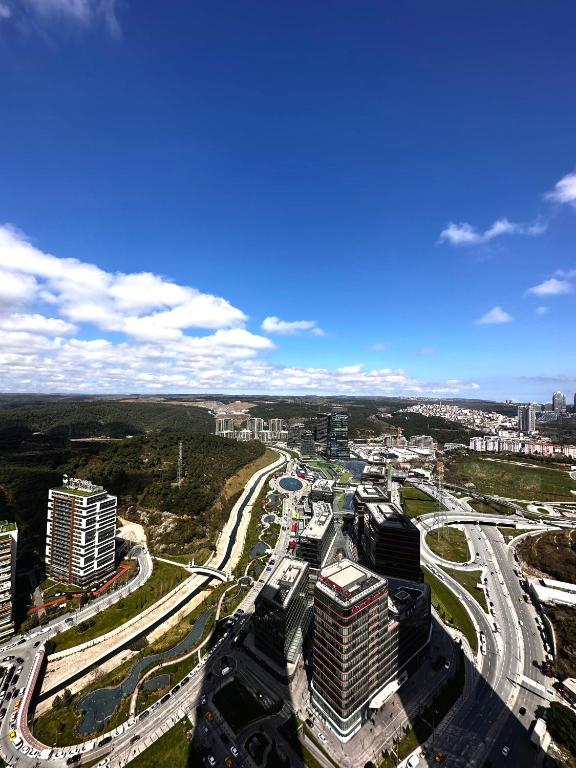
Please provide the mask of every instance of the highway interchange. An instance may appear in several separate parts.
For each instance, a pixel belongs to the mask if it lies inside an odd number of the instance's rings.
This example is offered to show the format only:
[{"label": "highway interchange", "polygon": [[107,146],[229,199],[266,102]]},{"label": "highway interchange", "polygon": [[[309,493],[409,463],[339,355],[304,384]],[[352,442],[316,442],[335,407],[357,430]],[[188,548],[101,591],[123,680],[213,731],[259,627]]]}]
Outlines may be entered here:
[{"label": "highway interchange", "polygon": [[[433,748],[446,752],[445,765],[450,768],[481,765],[488,758],[493,766],[534,764],[535,754],[529,743],[527,731],[536,714],[549,699],[534,688],[518,685],[521,674],[549,688],[547,680],[532,663],[546,657],[535,608],[525,601],[511,550],[493,524],[496,518],[478,515],[465,503],[445,491],[443,500],[448,509],[445,522],[463,524],[469,538],[472,556],[470,562],[461,566],[443,561],[430,551],[423,535],[422,562],[459,596],[470,612],[478,629],[485,637],[485,654],[479,654],[476,668],[468,661],[465,694],[435,732]],[[235,651],[234,640],[247,621],[262,583],[256,582],[241,605],[240,617],[195,669],[173,688],[169,696],[107,734],[103,734],[95,741],[62,750],[55,749],[49,760],[23,754],[8,737],[16,696],[6,704],[7,712],[0,726],[0,750],[11,765],[28,766],[44,765],[63,766],[72,757],[84,755],[90,760],[107,759],[111,768],[124,765],[185,716],[195,723],[198,715],[205,717],[213,684],[207,685],[205,670],[214,657]],[[80,611],[76,617],[63,617],[0,648],[0,657],[12,655],[23,659],[18,687],[23,686],[46,640],[70,626],[70,620],[82,621],[123,596],[123,590],[138,588],[149,576],[153,565],[145,547],[139,547],[134,553],[139,559],[139,574],[113,596],[101,598]],[[444,565],[466,569],[482,569],[494,615],[486,614],[461,586],[440,569]],[[253,766],[241,744],[234,744],[231,733],[217,714],[206,742],[220,763],[233,746],[236,752],[234,765]],[[224,569],[236,544],[236,535],[242,514],[248,511],[265,478],[282,464],[283,460],[254,476],[233,512],[237,516],[222,560],[216,566]],[[39,751],[44,747],[29,736],[24,721],[27,707],[21,707],[17,719],[17,739],[22,738]],[[286,551],[289,537],[289,525],[280,534],[272,560]],[[248,665],[264,691],[272,689],[266,673]],[[418,524],[424,534],[433,528],[434,516],[421,517]],[[510,515],[500,520],[504,525],[515,521],[527,525],[524,519]],[[295,504],[294,496],[284,502],[287,520]],[[419,483],[423,490],[434,496],[435,488],[427,483]],[[25,699],[31,698],[32,690],[26,690]],[[207,727],[202,718],[202,730]]]}]

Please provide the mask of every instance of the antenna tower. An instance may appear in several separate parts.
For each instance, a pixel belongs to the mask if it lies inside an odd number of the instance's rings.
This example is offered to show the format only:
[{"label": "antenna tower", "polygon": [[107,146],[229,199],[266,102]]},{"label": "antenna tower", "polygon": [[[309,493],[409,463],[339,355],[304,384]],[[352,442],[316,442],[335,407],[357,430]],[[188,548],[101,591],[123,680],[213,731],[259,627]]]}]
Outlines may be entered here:
[{"label": "antenna tower", "polygon": [[443,501],[444,464],[442,460],[438,460],[436,464],[437,482],[437,497],[438,503],[434,515],[434,520],[433,522],[438,540],[442,534],[441,533],[446,525],[446,512]]},{"label": "antenna tower", "polygon": [[183,444],[181,440],[179,443],[178,461],[177,468],[177,483],[180,487],[183,477]]}]

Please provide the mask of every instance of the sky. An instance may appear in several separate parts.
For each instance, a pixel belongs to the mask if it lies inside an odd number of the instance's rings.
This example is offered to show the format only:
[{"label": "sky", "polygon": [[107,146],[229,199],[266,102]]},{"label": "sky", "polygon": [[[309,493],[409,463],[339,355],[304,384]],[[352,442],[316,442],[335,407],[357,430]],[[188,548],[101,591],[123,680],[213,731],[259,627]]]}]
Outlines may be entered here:
[{"label": "sky", "polygon": [[570,0],[468,0],[331,1],[197,0],[0,0],[0,390],[5,392],[152,393],[186,392],[450,396],[546,402],[558,388],[572,400],[576,386],[574,342],[576,277],[576,5]]}]

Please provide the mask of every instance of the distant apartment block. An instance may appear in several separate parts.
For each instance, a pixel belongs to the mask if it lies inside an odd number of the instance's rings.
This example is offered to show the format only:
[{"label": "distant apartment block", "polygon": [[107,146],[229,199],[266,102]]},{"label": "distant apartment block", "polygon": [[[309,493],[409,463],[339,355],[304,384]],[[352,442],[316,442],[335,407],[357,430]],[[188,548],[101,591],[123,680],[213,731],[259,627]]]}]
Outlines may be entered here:
[{"label": "distant apartment block", "polygon": [[410,438],[408,442],[408,447],[413,448],[424,449],[432,451],[435,449],[435,442],[432,436],[426,435],[415,435]]},{"label": "distant apartment block", "polygon": [[562,413],[566,412],[566,397],[562,392],[558,391],[553,393],[552,402],[552,407],[554,412],[558,412]]},{"label": "distant apartment block", "polygon": [[521,453],[527,455],[538,455],[547,457],[564,456],[569,458],[576,459],[576,445],[559,445],[545,439],[539,440],[524,438],[492,437],[487,438],[477,437],[470,439],[469,448],[474,451],[481,452],[492,452]]},{"label": "distant apartment block", "polygon": [[115,549],[117,498],[107,493],[105,489],[86,480],[65,477],[63,486],[49,490],[46,554],[47,573],[52,579],[84,588],[103,581],[113,573],[115,568]]},{"label": "distant apartment block", "polygon": [[530,434],[536,431],[536,412],[537,408],[536,404],[532,403],[531,404],[518,406],[518,429],[519,433]]},{"label": "distant apartment block", "polygon": [[14,632],[13,611],[13,604],[18,533],[16,524],[5,521],[0,521],[0,641],[6,638]]},{"label": "distant apartment block", "polygon": [[315,425],[315,439],[320,445],[324,453],[331,459],[348,459],[350,455],[348,444],[348,413],[345,408],[336,407],[329,413],[321,413],[316,416]]},{"label": "distant apartment block", "polygon": [[315,456],[315,444],[313,432],[310,430],[305,430],[302,434],[301,441],[300,450],[303,456]]},{"label": "distant apartment block", "polygon": [[228,436],[228,433],[233,433],[234,429],[234,422],[233,418],[229,417],[216,417],[216,434],[221,435],[227,432],[226,436]]},{"label": "distant apartment block", "polygon": [[282,666],[296,661],[301,652],[303,639],[310,616],[307,596],[309,564],[305,561],[288,557],[283,557],[269,579],[256,598],[254,612],[254,646]]},{"label": "distant apartment block", "polygon": [[264,419],[256,417],[252,417],[248,419],[247,428],[253,435],[257,437],[264,429]]}]

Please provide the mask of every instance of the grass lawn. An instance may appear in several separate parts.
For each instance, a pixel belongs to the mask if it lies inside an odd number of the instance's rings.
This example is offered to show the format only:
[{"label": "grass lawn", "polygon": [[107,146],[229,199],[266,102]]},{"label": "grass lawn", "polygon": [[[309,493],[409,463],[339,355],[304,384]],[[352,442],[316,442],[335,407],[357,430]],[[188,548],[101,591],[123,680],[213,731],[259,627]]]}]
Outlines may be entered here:
[{"label": "grass lawn", "polygon": [[339,477],[337,482],[341,484],[348,484],[349,481],[352,476],[352,472],[346,471]]},{"label": "grass lawn", "polygon": [[63,650],[93,639],[102,635],[124,623],[129,619],[139,614],[169,592],[177,585],[190,576],[183,568],[154,560],[153,573],[143,586],[114,605],[104,610],[92,618],[54,637],[55,651]]},{"label": "grass lawn", "polygon": [[453,569],[444,568],[443,570],[465,588],[473,598],[476,600],[486,613],[488,613],[488,607],[484,591],[475,586],[481,581],[481,571],[461,571]]},{"label": "grass lawn", "polygon": [[492,500],[486,500],[472,499],[467,503],[480,514],[493,515],[506,515],[513,514],[514,510],[510,507]]},{"label": "grass lawn", "polygon": [[438,508],[438,502],[428,495],[419,489],[408,485],[401,488],[401,496],[405,514],[411,518],[426,514],[434,513]]},{"label": "grass lawn", "polygon": [[571,583],[576,583],[576,529],[549,530],[537,536],[528,537],[517,545],[519,555],[524,562],[542,572],[548,574],[550,578]]},{"label": "grass lawn", "polygon": [[430,585],[432,592],[432,603],[440,615],[443,621],[458,629],[465,635],[469,642],[475,654],[478,649],[478,641],[473,622],[464,606],[455,594],[440,580],[424,567],[423,569],[425,582]]},{"label": "grass lawn", "polygon": [[264,715],[267,711],[252,693],[238,678],[235,678],[213,695],[213,702],[232,729],[237,733],[246,725],[253,720]]},{"label": "grass lawn", "polygon": [[447,526],[427,533],[426,538],[426,542],[430,549],[438,556],[450,561],[460,563],[467,562],[470,558],[470,552],[467,539],[464,532],[451,526]]},{"label": "grass lawn", "polygon": [[149,747],[129,763],[131,768],[159,768],[159,766],[170,766],[170,768],[188,768],[190,745],[185,732],[190,729],[188,721],[183,719],[169,730]]},{"label": "grass lawn", "polygon": [[576,482],[572,480],[567,472],[536,466],[525,466],[511,462],[492,461],[485,458],[465,456],[446,463],[447,480],[458,485],[464,485],[471,482],[479,492],[517,499],[547,501],[573,501],[576,497],[569,491],[576,490]]}]

